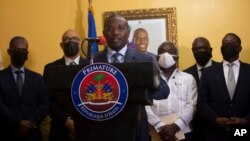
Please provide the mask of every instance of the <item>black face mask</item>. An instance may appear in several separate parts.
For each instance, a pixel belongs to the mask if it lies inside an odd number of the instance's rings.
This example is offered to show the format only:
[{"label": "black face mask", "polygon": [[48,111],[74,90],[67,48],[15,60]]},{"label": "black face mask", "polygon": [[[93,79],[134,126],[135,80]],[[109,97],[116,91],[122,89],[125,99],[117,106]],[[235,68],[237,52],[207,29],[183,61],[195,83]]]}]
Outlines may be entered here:
[{"label": "black face mask", "polygon": [[237,46],[235,45],[226,44],[226,45],[221,46],[221,52],[224,60],[228,61],[229,60],[232,58],[235,58],[238,54],[239,53],[237,49]]},{"label": "black face mask", "polygon": [[198,52],[194,53],[194,56],[197,63],[202,66],[205,66],[212,56],[212,53],[208,51],[204,51],[202,52]]},{"label": "black face mask", "polygon": [[27,59],[28,59],[28,52],[20,51],[11,51],[10,55],[11,57],[11,61],[13,64],[14,65],[17,67],[22,67]]},{"label": "black face mask", "polygon": [[65,43],[64,43],[63,47],[64,45],[63,50],[66,56],[72,57],[76,55],[77,54],[79,50],[78,43],[70,41],[71,42]]}]

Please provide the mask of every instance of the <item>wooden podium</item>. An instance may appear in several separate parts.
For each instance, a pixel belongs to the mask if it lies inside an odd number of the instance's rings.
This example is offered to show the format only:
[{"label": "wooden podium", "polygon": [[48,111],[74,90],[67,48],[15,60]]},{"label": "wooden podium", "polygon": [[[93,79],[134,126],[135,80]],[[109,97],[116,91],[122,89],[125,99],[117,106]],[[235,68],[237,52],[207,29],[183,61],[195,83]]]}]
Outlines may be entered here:
[{"label": "wooden podium", "polygon": [[[147,128],[147,122],[145,109],[145,105],[149,105],[152,104],[152,95],[151,91],[157,90],[158,86],[158,76],[157,72],[154,67],[153,63],[149,62],[145,62],[141,63],[129,63],[111,64],[118,68],[122,72],[126,79],[128,84],[129,93],[128,100],[125,106],[121,112],[116,116],[108,120],[102,121],[96,121],[88,119],[83,116],[75,109],[71,101],[69,101],[71,106],[67,107],[71,113],[74,120],[77,137],[78,141],[140,141],[142,134],[142,130]],[[49,88],[56,92],[66,91],[70,97],[70,91],[73,80],[76,75],[84,66],[53,66],[48,68],[50,73],[48,79],[46,80]]]}]

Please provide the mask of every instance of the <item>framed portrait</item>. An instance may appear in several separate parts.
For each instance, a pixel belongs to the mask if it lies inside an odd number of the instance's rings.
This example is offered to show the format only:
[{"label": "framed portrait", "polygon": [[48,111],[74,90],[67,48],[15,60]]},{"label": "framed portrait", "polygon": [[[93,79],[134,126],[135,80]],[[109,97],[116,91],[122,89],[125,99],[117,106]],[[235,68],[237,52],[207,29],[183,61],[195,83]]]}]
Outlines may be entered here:
[{"label": "framed portrait", "polygon": [[151,9],[138,9],[132,10],[114,11],[110,11],[104,12],[103,17],[104,15],[104,19],[108,17],[109,15],[113,13],[117,13],[125,17],[128,21],[128,23],[130,27],[130,33],[129,42],[132,42],[133,35],[135,30],[138,28],[143,28],[148,32],[149,40],[148,51],[157,54],[157,50],[161,43],[165,41],[170,41],[174,43],[177,47],[177,29],[176,12],[176,8],[153,8]]}]

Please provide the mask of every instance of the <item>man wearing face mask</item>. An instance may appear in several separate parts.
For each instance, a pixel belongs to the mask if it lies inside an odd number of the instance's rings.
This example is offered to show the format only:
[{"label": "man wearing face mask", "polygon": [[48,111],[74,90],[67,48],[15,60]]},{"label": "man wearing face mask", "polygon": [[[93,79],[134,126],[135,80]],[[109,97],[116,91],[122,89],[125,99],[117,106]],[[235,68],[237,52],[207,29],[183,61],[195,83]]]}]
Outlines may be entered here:
[{"label": "man wearing face mask", "polygon": [[198,92],[198,112],[207,123],[205,141],[217,140],[222,141],[246,141],[250,139],[248,134],[239,138],[234,136],[236,129],[240,130],[245,129],[249,132],[250,114],[250,75],[249,64],[244,63],[239,60],[239,55],[242,49],[241,43],[241,39],[236,34],[232,33],[227,33],[222,40],[221,51],[223,57],[223,61],[218,65],[205,69],[201,77],[200,86]]},{"label": "man wearing face mask", "polygon": [[[197,63],[183,71],[186,72],[190,74],[195,78],[197,84],[197,88],[199,86],[200,78],[203,70],[208,67],[213,66],[218,64],[218,62],[216,62],[211,59],[212,57],[212,49],[209,42],[206,38],[202,37],[198,37],[193,41],[192,48],[193,55]],[[199,141],[204,140],[205,126],[203,121],[201,121],[201,119],[197,112],[195,112],[194,117],[191,123],[193,129],[192,136],[192,140],[197,141]]]},{"label": "man wearing face mask", "polygon": [[46,85],[41,75],[28,69],[24,66],[25,62],[28,58],[28,42],[24,37],[20,36],[16,36],[11,39],[9,44],[8,53],[10,57],[11,63],[8,67],[1,71],[0,72],[0,137],[8,141],[42,141],[41,132],[39,127],[42,121],[48,113],[49,109],[49,104],[48,93]]},{"label": "man wearing face mask", "polygon": [[[51,123],[49,140],[52,141],[70,141],[75,140],[75,135],[74,122],[72,118],[72,111],[71,106],[72,108],[71,96],[70,91],[66,91],[60,92],[58,91],[54,93],[50,92],[50,111]],[[62,36],[62,41],[60,44],[62,51],[63,49],[64,56],[61,58],[53,62],[46,65],[44,69],[44,73],[43,75],[46,81],[48,78],[48,67],[53,66],[63,65],[64,66],[79,65],[83,65],[85,64],[85,60],[80,56],[80,47],[81,43],[79,34],[75,31],[70,29],[66,31],[65,31],[63,35]]]},{"label": "man wearing face mask", "polygon": [[198,37],[193,41],[192,48],[193,55],[197,63],[183,71],[189,73],[195,78],[197,85],[198,86],[199,86],[199,82],[201,75],[203,69],[211,66],[214,65],[218,64],[219,63],[212,60],[211,61],[212,55],[212,49],[209,42],[206,38],[202,37]]},{"label": "man wearing face mask", "polygon": [[[191,141],[191,129],[189,125],[190,121],[192,120],[196,105],[197,95],[197,88],[195,80],[192,75],[181,71],[177,68],[178,54],[177,48],[175,46],[172,42],[163,42],[158,49],[158,54],[159,58],[158,62],[161,70],[161,78],[165,80],[165,83],[167,83],[170,89],[170,93],[167,99],[159,100],[154,100],[153,106],[147,106],[146,109],[148,117],[148,122],[153,126],[160,136],[163,141],[175,141],[179,137],[175,134],[180,131],[185,133],[185,141]],[[163,118],[166,116],[174,116],[175,120],[170,123],[164,123]]]}]

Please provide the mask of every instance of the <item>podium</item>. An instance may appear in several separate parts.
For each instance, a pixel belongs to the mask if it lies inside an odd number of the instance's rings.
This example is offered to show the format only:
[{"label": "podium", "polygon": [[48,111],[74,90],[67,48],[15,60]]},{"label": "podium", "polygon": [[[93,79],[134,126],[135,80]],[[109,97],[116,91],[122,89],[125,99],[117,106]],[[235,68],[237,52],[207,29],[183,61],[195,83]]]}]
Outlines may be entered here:
[{"label": "podium", "polygon": [[[65,99],[66,102],[67,100],[70,104],[66,107],[72,116],[74,120],[75,128],[76,132],[77,140],[82,141],[140,141],[143,133],[146,139],[148,134],[147,127],[147,121],[146,116],[145,105],[149,105],[152,104],[152,98],[153,100],[152,92],[158,88],[158,75],[152,62],[145,62],[139,63],[123,63],[111,64],[122,72],[125,77],[127,81],[129,90],[128,99],[126,104],[122,111],[116,116],[110,119],[102,121],[96,121],[88,119],[83,116],[75,109],[73,104],[69,99]],[[61,94],[62,91],[67,92],[68,98],[70,98],[70,91],[72,83],[76,75],[84,66],[52,66],[48,68],[49,72],[48,76],[46,80],[49,88],[55,93]]]}]

